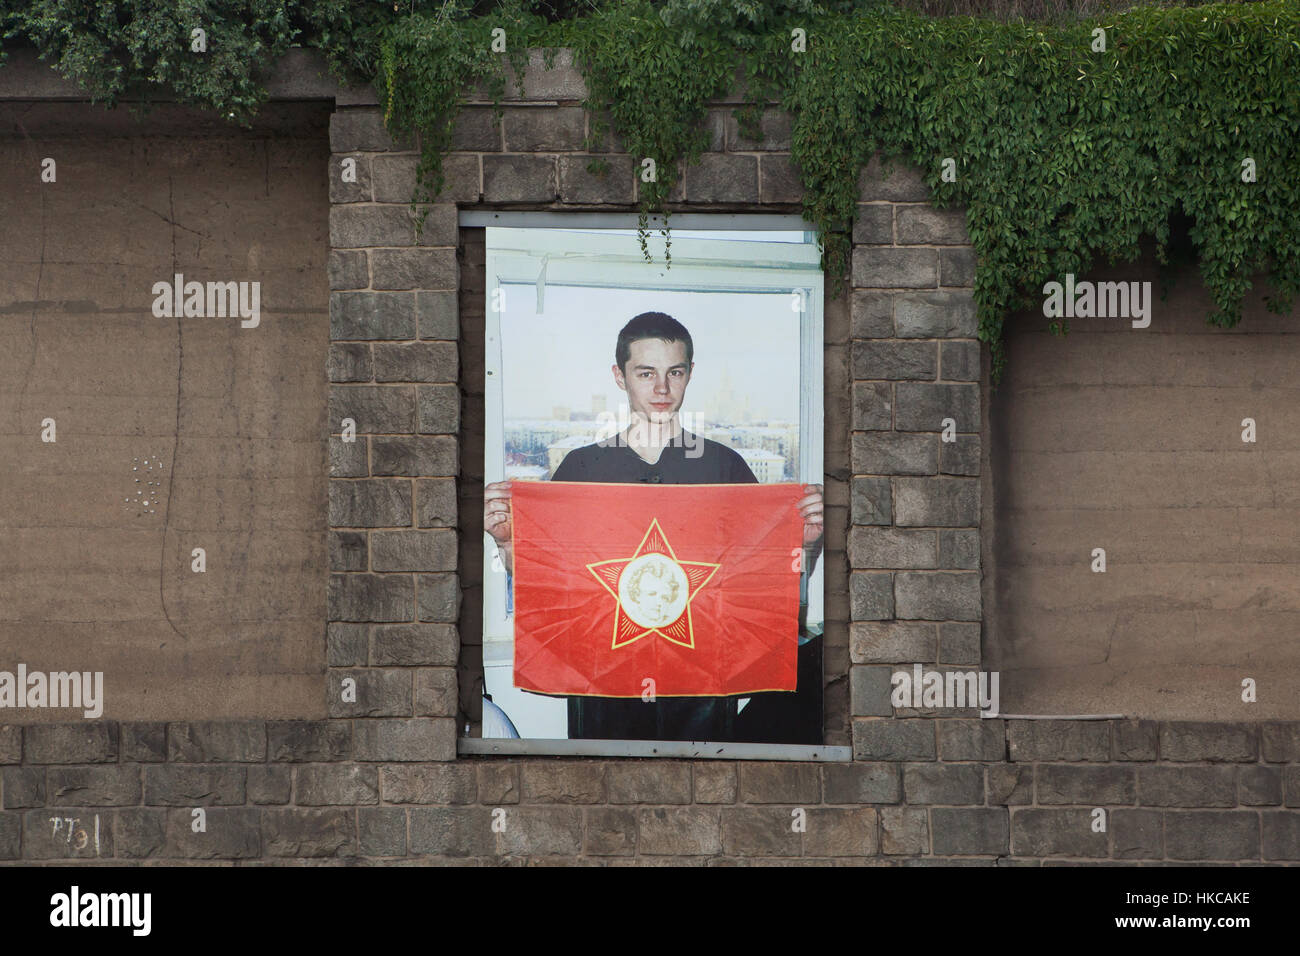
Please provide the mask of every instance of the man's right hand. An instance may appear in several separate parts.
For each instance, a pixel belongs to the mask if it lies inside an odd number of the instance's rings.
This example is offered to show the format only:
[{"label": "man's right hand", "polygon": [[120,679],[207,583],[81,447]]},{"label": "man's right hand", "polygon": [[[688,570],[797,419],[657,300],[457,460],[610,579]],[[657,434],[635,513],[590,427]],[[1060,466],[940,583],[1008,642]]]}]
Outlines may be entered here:
[{"label": "man's right hand", "polygon": [[484,530],[494,539],[507,571],[512,571],[512,556],[511,549],[512,541],[511,482],[507,480],[486,484],[484,491]]},{"label": "man's right hand", "polygon": [[512,540],[511,483],[509,480],[486,484],[484,491],[484,530],[490,534],[499,547],[509,547]]}]

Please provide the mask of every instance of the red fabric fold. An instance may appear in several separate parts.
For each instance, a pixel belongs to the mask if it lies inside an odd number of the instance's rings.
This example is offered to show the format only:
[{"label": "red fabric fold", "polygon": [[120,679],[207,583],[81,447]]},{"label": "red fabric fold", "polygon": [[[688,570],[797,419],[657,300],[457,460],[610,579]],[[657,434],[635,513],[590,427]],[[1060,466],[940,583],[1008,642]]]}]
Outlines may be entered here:
[{"label": "red fabric fold", "polygon": [[512,486],[514,585],[515,687],[548,694],[624,697],[716,696],[796,689],[798,611],[802,522],[795,504],[803,496],[802,485],[653,485],[576,482],[515,482]]}]

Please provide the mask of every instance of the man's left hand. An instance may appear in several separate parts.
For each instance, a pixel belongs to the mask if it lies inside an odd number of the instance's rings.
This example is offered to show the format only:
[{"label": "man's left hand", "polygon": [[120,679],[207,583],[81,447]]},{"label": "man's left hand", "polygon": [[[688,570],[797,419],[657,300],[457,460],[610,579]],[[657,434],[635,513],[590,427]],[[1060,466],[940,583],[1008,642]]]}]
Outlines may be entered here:
[{"label": "man's left hand", "polygon": [[824,502],[822,485],[808,485],[804,487],[805,496],[795,504],[804,521],[803,530],[803,543],[805,550],[820,546],[824,535]]}]

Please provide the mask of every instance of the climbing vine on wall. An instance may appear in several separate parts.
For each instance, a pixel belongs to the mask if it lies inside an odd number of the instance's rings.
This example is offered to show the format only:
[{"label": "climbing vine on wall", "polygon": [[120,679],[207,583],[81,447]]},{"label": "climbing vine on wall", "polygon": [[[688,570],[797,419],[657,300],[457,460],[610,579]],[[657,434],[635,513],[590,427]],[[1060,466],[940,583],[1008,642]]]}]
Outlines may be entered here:
[{"label": "climbing vine on wall", "polygon": [[[529,48],[571,49],[588,85],[593,173],[606,166],[598,151],[607,116],[638,170],[643,250],[648,212],[663,212],[681,161],[693,163],[707,146],[705,103],[729,93],[739,70],[751,104],[737,111],[743,133],[755,136],[760,103],[771,99],[792,116],[791,151],[805,186],[804,216],[818,227],[826,272],[837,276],[848,269],[859,170],[876,152],[921,169],[937,206],[964,205],[977,261],[975,288],[980,338],[991,346],[995,382],[1003,369],[1002,322],[1008,313],[1040,304],[1044,282],[1140,256],[1140,237],[1154,236],[1158,258],[1165,262],[1172,218],[1187,217],[1202,277],[1216,305],[1208,320],[1223,327],[1237,324],[1253,273],[1269,273],[1272,311],[1289,311],[1300,281],[1300,9],[1295,0],[1185,7],[1140,7],[1090,20],[1050,24],[920,15],[872,0],[571,0],[563,19],[539,15],[539,0],[421,0],[301,3],[32,0],[0,21],[8,38],[24,38],[106,102],[166,82],[180,97],[242,120],[264,99],[255,70],[296,42],[320,47],[339,76],[375,80],[390,131],[420,136],[416,203],[433,198],[442,187],[441,158],[450,146],[457,105],[469,84],[484,83],[499,112],[507,61],[521,77]],[[181,49],[197,18],[210,20],[209,42],[221,55],[199,61]]]}]

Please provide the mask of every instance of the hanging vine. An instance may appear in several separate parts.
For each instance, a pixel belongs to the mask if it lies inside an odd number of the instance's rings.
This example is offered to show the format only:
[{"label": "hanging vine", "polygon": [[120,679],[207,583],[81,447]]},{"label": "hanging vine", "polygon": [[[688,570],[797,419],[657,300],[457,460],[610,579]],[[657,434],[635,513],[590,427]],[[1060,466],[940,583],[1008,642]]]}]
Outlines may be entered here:
[{"label": "hanging vine", "polygon": [[[559,48],[570,48],[587,85],[593,174],[609,167],[598,151],[611,125],[635,163],[643,254],[649,214],[664,213],[682,163],[695,163],[707,147],[706,104],[729,93],[739,70],[750,102],[735,112],[745,135],[755,137],[762,103],[770,99],[792,116],[791,155],[802,176],[804,216],[818,228],[825,271],[840,276],[848,269],[859,170],[875,154],[919,168],[937,206],[964,206],[976,258],[975,289],[980,339],[990,344],[995,383],[1005,363],[1001,332],[1005,316],[1040,301],[1042,284],[1098,262],[1134,261],[1144,236],[1154,237],[1159,261],[1166,262],[1173,218],[1186,217],[1201,276],[1216,306],[1207,319],[1218,326],[1235,326],[1255,272],[1270,275],[1269,309],[1288,312],[1300,282],[1300,9],[1295,0],[1185,7],[1141,7],[1098,18],[1051,23],[925,16],[872,0],[570,0],[557,20],[557,0],[349,2],[30,0],[0,18],[3,37],[28,42],[103,102],[146,95],[165,84],[179,100],[207,106],[243,123],[266,98],[259,71],[296,42],[318,47],[341,79],[374,79],[390,132],[418,135],[421,153],[413,202],[420,209],[444,187],[441,166],[467,86],[483,82],[500,117],[507,63],[522,78],[530,48],[541,48],[550,66]],[[193,29],[204,24],[211,57],[187,53]]]}]

